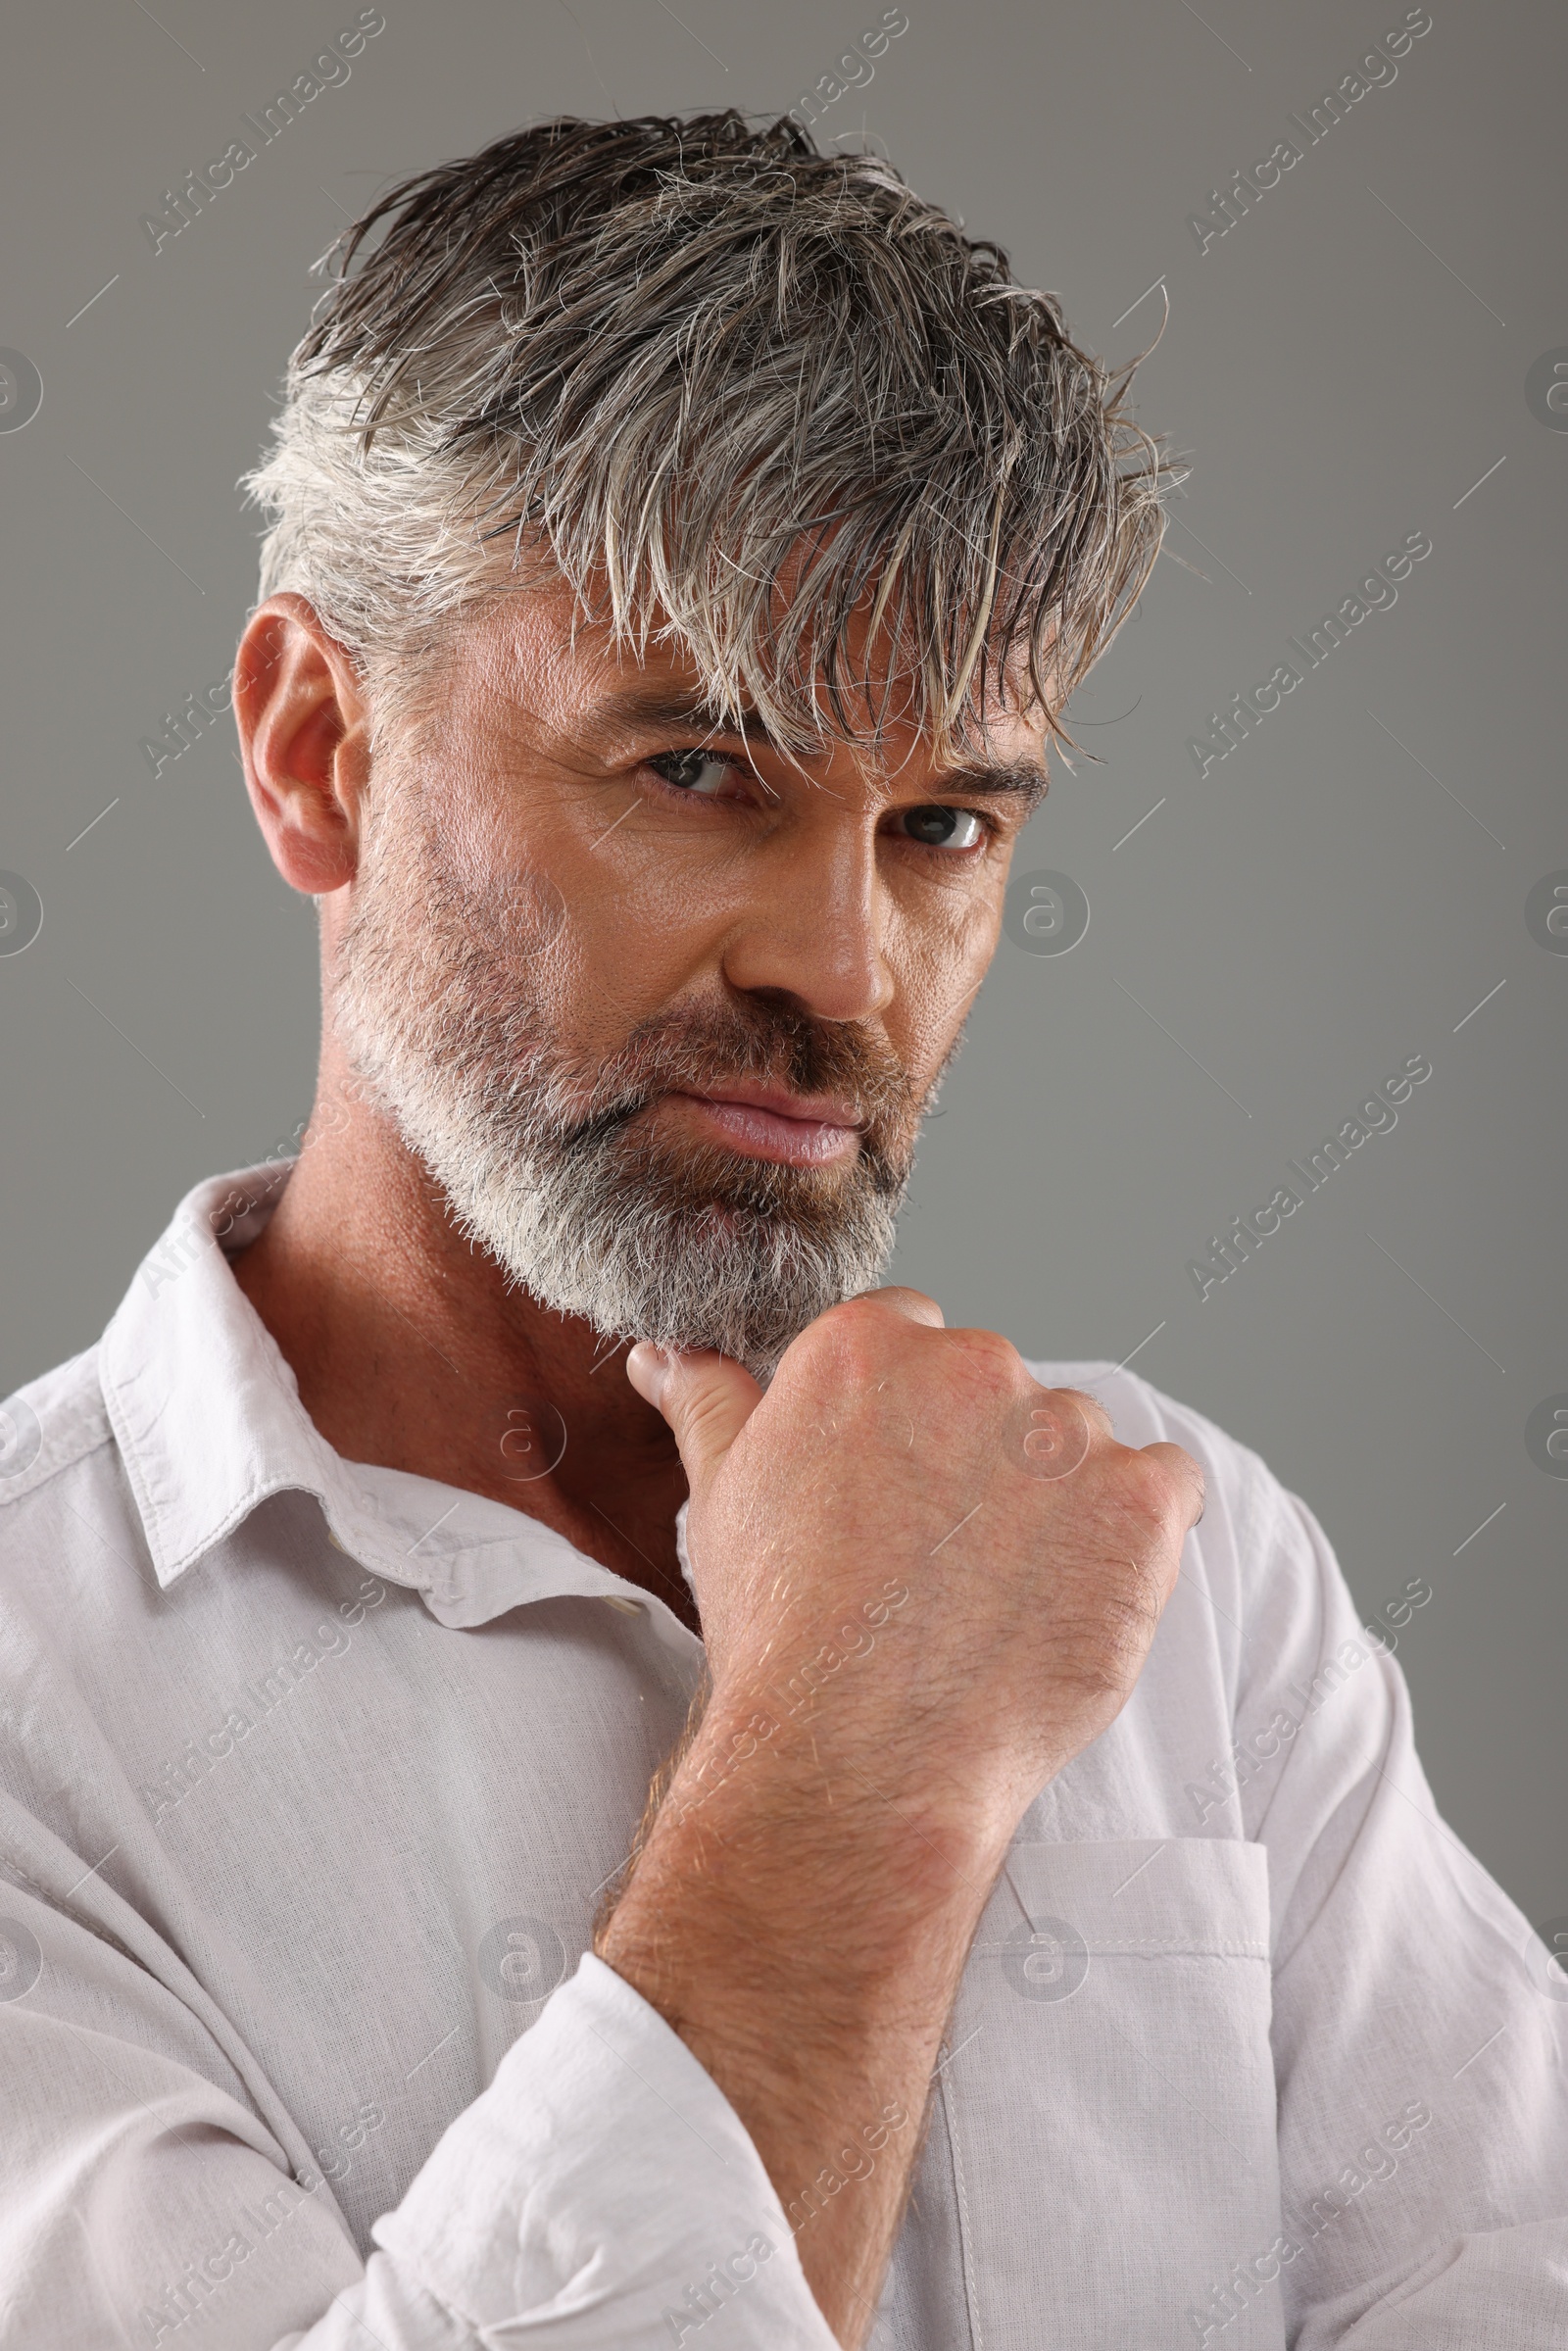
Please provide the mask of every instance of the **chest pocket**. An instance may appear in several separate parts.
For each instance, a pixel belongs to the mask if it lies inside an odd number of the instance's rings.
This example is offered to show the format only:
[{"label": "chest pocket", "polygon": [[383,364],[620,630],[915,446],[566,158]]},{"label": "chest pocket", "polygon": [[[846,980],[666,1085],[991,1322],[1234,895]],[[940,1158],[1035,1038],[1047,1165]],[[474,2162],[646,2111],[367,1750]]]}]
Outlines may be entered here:
[{"label": "chest pocket", "polygon": [[1181,1839],[1015,1845],[982,1920],[954,2013],[942,2082],[951,2137],[968,2315],[975,2351],[1119,2351],[1203,2343],[1220,2351],[1283,2351],[1285,2338],[1274,2244],[1280,2230],[1266,1849],[1241,1841]]}]

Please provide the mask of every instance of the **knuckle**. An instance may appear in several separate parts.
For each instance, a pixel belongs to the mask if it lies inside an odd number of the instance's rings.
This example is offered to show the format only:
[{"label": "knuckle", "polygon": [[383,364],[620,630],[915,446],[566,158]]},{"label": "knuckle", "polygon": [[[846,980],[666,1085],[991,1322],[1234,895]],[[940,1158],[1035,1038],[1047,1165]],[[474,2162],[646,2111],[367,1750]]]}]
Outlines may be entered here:
[{"label": "knuckle", "polygon": [[888,1314],[860,1297],[841,1302],[824,1312],[811,1328],[828,1358],[853,1379],[862,1378],[886,1359],[899,1331],[890,1328]]},{"label": "knuckle", "polygon": [[1124,1486],[1126,1505],[1137,1515],[1148,1520],[1152,1528],[1162,1534],[1181,1512],[1187,1497],[1186,1480],[1170,1463],[1151,1459],[1145,1454],[1135,1454],[1126,1468]]},{"label": "knuckle", "polygon": [[1091,1705],[1108,1699],[1118,1703],[1126,1698],[1142,1671],[1159,1620],[1158,1592],[1151,1579],[1134,1573],[1123,1579],[1106,1579],[1092,1617],[1078,1626],[1058,1657],[1058,1670],[1064,1668],[1082,1699]]},{"label": "knuckle", "polygon": [[952,1334],[962,1350],[970,1374],[983,1382],[987,1387],[1011,1393],[1021,1385],[1022,1360],[1013,1345],[1002,1335],[976,1328]]},{"label": "knuckle", "polygon": [[1046,1392],[1055,1396],[1068,1399],[1080,1409],[1096,1428],[1102,1428],[1108,1433],[1111,1427],[1110,1417],[1101,1400],[1082,1389],[1065,1387]]}]

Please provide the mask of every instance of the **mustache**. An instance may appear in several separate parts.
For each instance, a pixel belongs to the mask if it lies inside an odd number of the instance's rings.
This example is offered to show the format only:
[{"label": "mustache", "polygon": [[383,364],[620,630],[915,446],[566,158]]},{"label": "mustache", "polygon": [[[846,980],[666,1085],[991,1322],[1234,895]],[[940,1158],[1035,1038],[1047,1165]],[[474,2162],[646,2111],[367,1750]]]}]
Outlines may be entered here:
[{"label": "mustache", "polygon": [[588,1107],[567,1140],[586,1149],[632,1118],[664,1094],[727,1084],[756,1083],[803,1095],[832,1095],[850,1102],[862,1128],[862,1147],[879,1155],[914,1126],[922,1098],[893,1050],[862,1028],[826,1023],[790,1005],[757,1002],[660,1014],[641,1024],[610,1058],[595,1081]]}]

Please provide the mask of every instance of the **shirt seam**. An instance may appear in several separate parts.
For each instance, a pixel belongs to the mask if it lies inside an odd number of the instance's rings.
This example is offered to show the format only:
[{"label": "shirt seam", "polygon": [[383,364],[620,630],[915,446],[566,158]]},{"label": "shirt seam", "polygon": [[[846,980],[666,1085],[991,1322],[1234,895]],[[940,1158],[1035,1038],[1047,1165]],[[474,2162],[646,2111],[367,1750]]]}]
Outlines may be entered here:
[{"label": "shirt seam", "polygon": [[984,2351],[984,2341],[978,2306],[978,2289],[971,2225],[958,2134],[955,2118],[949,2105],[945,2085],[941,2085],[938,2093],[946,2127],[959,2214],[959,2255],[973,2351]]}]

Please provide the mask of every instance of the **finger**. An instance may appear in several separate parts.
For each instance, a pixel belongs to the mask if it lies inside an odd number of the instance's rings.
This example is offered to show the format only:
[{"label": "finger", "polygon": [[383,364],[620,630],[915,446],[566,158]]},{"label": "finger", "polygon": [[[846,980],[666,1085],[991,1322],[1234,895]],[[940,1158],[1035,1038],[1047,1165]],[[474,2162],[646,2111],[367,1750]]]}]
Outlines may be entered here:
[{"label": "finger", "polygon": [[641,1341],[627,1353],[626,1374],[639,1395],[659,1410],[673,1432],[694,1494],[710,1478],[763,1396],[760,1384],[741,1364],[712,1349],[681,1354]]},{"label": "finger", "polygon": [[1203,1472],[1195,1458],[1182,1447],[1170,1442],[1158,1442],[1140,1448],[1147,1457],[1158,1460],[1176,1474],[1185,1497],[1183,1534],[1195,1527],[1202,1516],[1205,1503],[1205,1481]]}]

